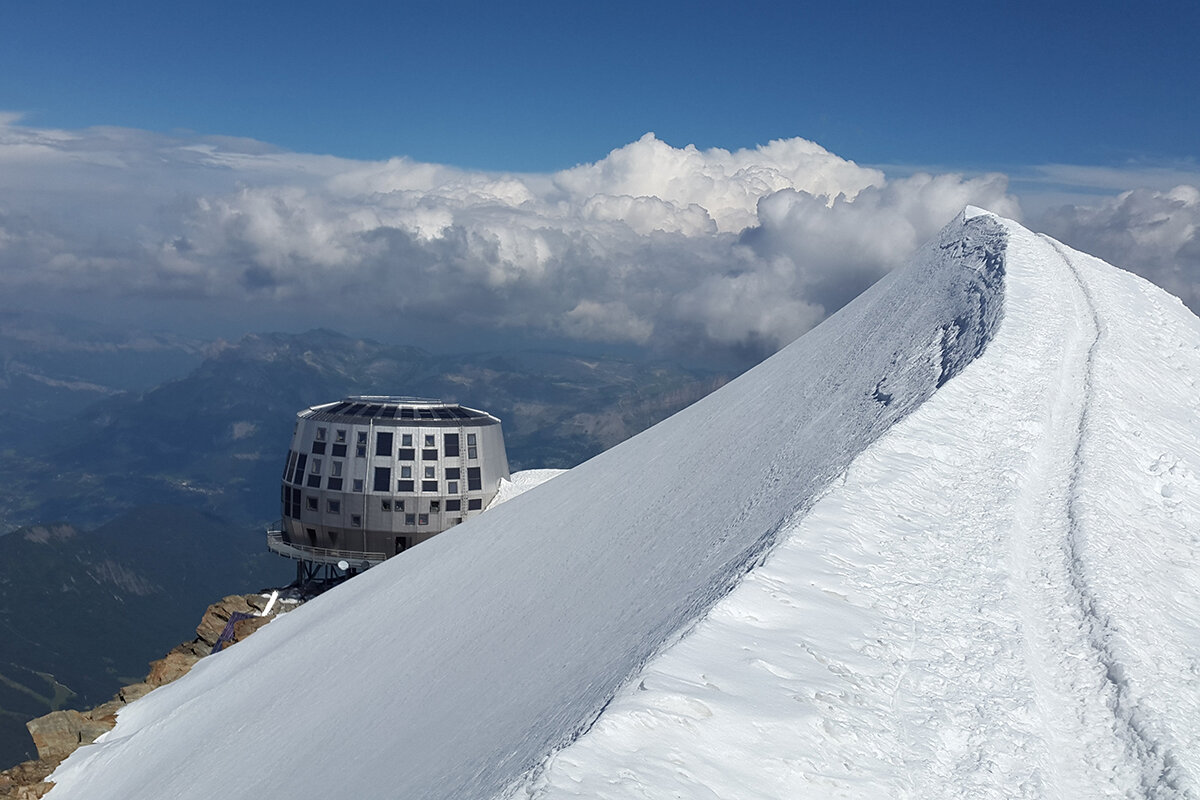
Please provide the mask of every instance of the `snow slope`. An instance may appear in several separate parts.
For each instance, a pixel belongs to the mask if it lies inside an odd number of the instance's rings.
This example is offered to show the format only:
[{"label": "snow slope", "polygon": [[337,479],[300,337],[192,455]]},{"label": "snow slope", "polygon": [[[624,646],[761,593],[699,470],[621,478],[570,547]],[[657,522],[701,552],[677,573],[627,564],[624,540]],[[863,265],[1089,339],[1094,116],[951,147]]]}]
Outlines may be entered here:
[{"label": "snow slope", "polygon": [[55,773],[52,800],[174,797],[659,797],[1194,796],[1200,747],[1197,550],[1195,381],[1200,375],[1200,326],[1182,305],[1140,280],[971,209],[900,269],[786,350],[702,401],[634,439],[343,585],[127,708],[103,743],[79,750]]},{"label": "snow slope", "polygon": [[1197,500],[1200,323],[1180,302],[1140,279],[1007,222],[1006,317],[985,355],[860,456],[809,513],[786,527],[778,548],[678,644],[648,663],[579,742],[556,754],[521,795],[542,798],[724,797],[729,798],[835,797],[1090,798],[1200,796],[1200,510]]}]

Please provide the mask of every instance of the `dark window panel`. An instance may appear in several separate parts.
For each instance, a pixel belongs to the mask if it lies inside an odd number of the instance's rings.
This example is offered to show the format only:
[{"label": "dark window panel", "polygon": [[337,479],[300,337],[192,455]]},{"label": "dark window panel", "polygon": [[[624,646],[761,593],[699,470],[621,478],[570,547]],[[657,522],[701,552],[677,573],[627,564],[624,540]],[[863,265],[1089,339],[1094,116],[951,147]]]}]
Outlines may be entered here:
[{"label": "dark window panel", "polygon": [[467,470],[468,491],[478,491],[482,489],[481,476],[481,468],[477,467],[469,467]]},{"label": "dark window panel", "polygon": [[386,492],[390,490],[391,474],[391,469],[388,467],[376,467],[374,470],[374,475],[373,490],[379,492]]},{"label": "dark window panel", "polygon": [[306,469],[307,461],[307,455],[302,453],[298,455],[293,483],[297,484],[301,483],[303,477]]}]

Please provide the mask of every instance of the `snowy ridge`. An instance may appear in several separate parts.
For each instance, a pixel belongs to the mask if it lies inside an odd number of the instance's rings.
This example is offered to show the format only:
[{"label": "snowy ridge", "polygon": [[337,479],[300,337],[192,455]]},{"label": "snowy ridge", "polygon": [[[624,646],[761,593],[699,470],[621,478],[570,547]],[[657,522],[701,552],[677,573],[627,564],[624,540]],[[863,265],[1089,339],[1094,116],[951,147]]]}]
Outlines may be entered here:
[{"label": "snowy ridge", "polygon": [[504,792],[589,728],[620,687],[660,652],[732,589],[788,529],[794,528],[858,454],[937,393],[945,392],[1003,326],[1006,229],[995,216],[959,217],[909,262],[778,355],[657,427],[332,591],[124,710],[117,726],[100,745],[81,749],[56,772],[53,799],[321,796],[492,797]]},{"label": "snowy ridge", "polygon": [[652,660],[618,695],[586,736],[550,757],[544,770],[513,796],[543,798],[723,797],[1195,798],[1200,795],[1200,505],[1197,501],[1200,322],[1175,299],[1129,274],[1009,223],[1005,320],[985,354],[857,458],[840,482],[782,533],[778,548],[678,643]]}]

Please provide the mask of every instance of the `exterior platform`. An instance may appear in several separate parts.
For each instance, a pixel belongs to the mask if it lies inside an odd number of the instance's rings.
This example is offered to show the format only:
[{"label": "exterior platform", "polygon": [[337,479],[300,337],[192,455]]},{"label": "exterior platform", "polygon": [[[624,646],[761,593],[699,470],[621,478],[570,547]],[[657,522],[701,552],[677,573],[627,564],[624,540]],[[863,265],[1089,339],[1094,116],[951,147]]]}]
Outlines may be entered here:
[{"label": "exterior platform", "polygon": [[388,554],[381,552],[374,552],[317,547],[288,542],[280,525],[266,530],[267,546],[270,551],[294,560],[329,566],[336,566],[343,562],[361,570],[377,565],[387,558]]}]

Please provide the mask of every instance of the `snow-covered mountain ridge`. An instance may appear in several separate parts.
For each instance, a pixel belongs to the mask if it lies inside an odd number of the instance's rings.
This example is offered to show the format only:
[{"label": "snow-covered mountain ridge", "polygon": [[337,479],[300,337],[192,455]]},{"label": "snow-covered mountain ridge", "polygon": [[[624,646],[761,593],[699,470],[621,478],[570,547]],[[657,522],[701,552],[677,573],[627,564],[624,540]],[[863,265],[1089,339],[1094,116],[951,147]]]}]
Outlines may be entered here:
[{"label": "snow-covered mountain ridge", "polygon": [[1144,282],[988,214],[968,211],[902,268],[772,359],[650,431],[329,593],[126,709],[104,743],[78,751],[56,774],[52,798],[271,797],[658,797],[1193,796],[1200,740],[1200,585],[1196,572],[1196,380],[1200,378],[1200,324],[1181,304]]}]

